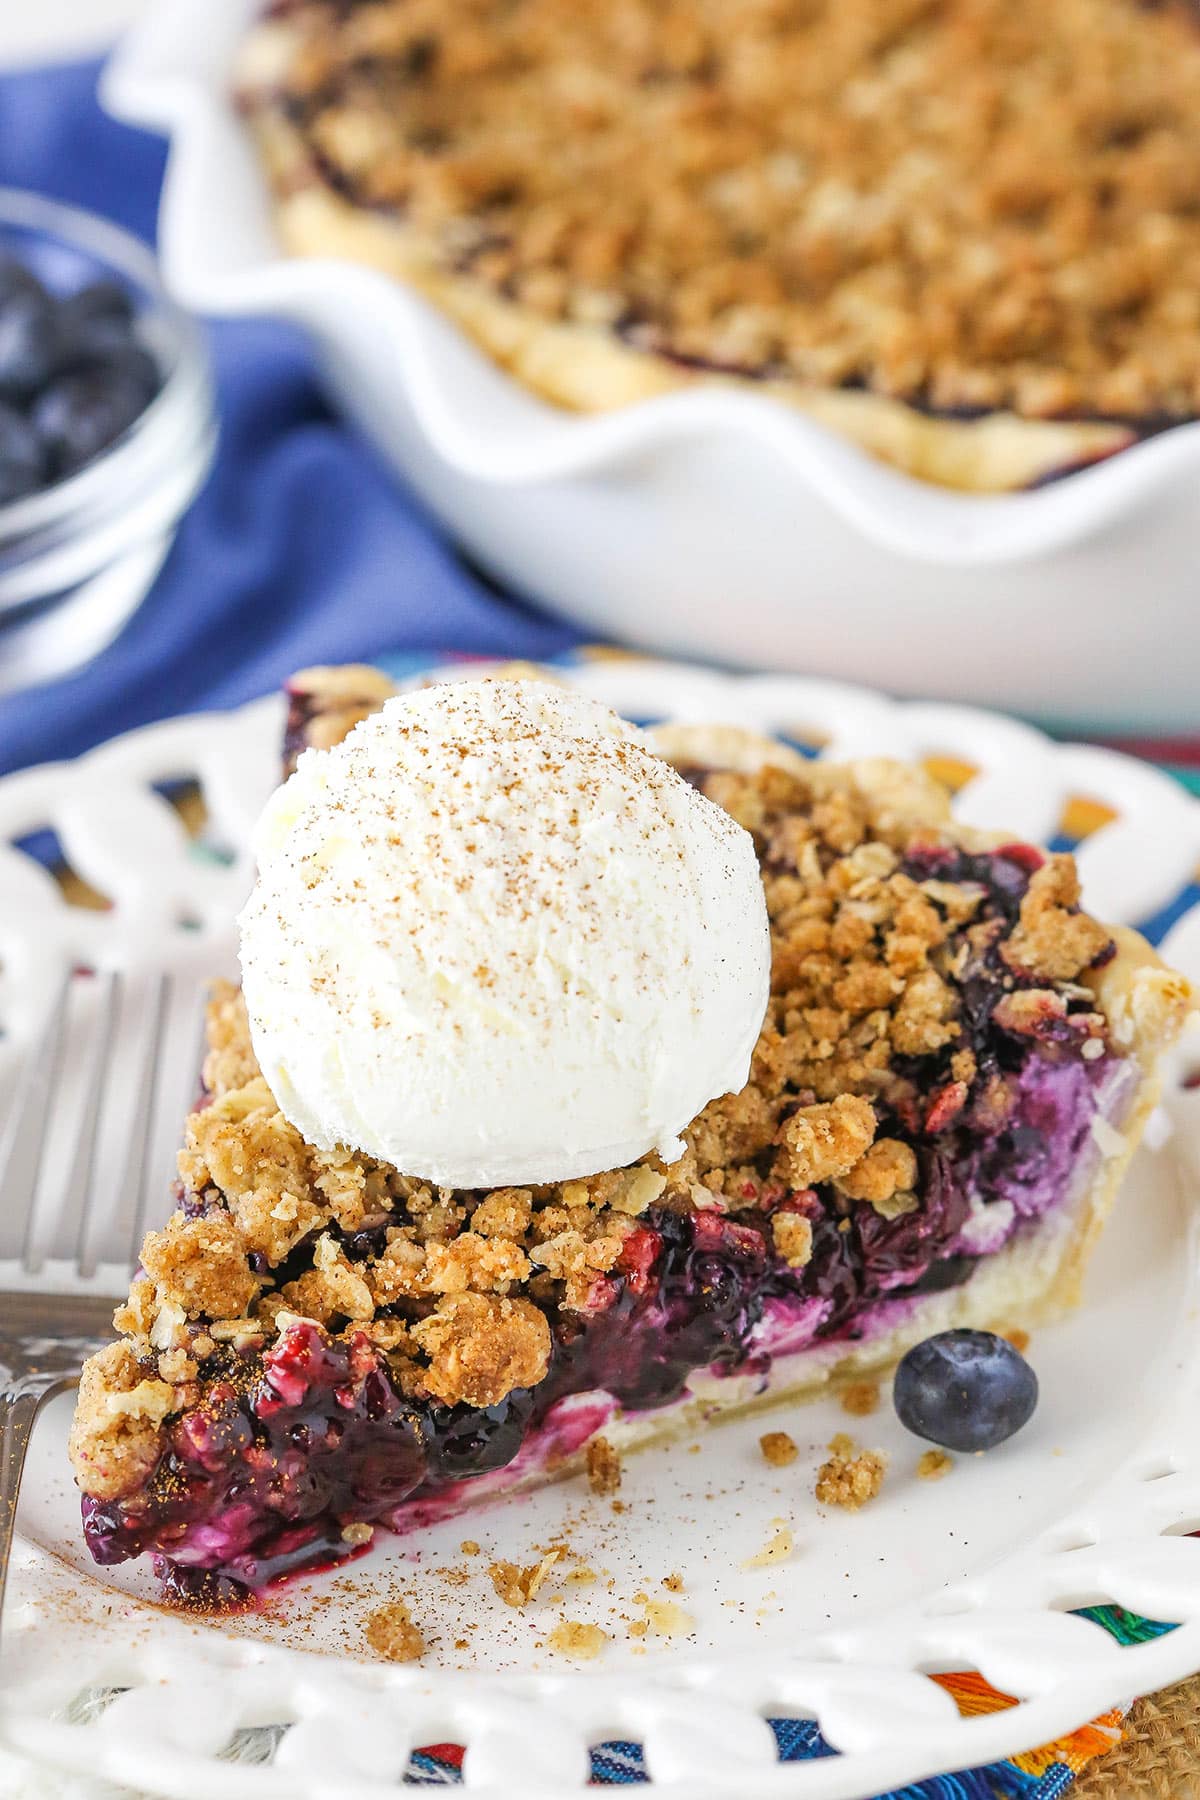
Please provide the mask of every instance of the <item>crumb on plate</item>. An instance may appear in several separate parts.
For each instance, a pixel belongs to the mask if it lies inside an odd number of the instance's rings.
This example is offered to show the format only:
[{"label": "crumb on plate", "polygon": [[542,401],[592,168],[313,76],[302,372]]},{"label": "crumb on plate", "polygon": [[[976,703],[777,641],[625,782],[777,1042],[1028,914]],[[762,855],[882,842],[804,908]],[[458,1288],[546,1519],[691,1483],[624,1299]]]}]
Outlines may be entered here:
[{"label": "crumb on plate", "polygon": [[670,1638],[689,1635],[695,1628],[695,1618],[686,1610],[673,1601],[641,1596],[639,1600],[645,1611],[647,1627],[652,1634]]},{"label": "crumb on plate", "polygon": [[841,1395],[841,1403],[844,1411],[855,1417],[867,1416],[877,1411],[880,1403],[880,1389],[877,1382],[864,1380],[851,1383],[844,1388]]},{"label": "crumb on plate", "polygon": [[829,1442],[830,1456],[817,1473],[815,1492],[817,1502],[854,1511],[876,1496],[882,1487],[885,1470],[885,1459],[877,1451],[861,1450],[847,1434],[839,1433]]},{"label": "crumb on plate", "polygon": [[394,1600],[370,1613],[364,1621],[364,1634],[370,1647],[385,1660],[400,1662],[414,1661],[422,1656],[426,1647],[422,1633],[412,1621],[407,1605],[402,1600]]},{"label": "crumb on plate", "polygon": [[611,1496],[619,1490],[622,1477],[622,1467],[620,1454],[604,1435],[598,1435],[591,1440],[587,1447],[585,1455],[588,1482],[592,1493],[598,1496]]},{"label": "crumb on plate", "polygon": [[546,1641],[549,1647],[576,1660],[592,1660],[600,1654],[609,1639],[609,1634],[599,1626],[563,1619],[549,1635]]},{"label": "crumb on plate", "polygon": [[490,1565],[487,1572],[500,1599],[514,1608],[522,1608],[536,1597],[550,1570],[558,1560],[560,1552],[555,1548],[537,1562],[523,1567],[510,1561],[496,1561]]},{"label": "crumb on plate", "polygon": [[759,1447],[766,1462],[773,1467],[784,1467],[795,1461],[798,1454],[797,1446],[789,1434],[782,1431],[774,1431],[762,1435],[759,1440]]},{"label": "crumb on plate", "polygon": [[754,1569],[768,1566],[789,1559],[794,1551],[794,1536],[791,1528],[785,1525],[778,1528],[761,1550],[742,1564],[745,1569]]}]

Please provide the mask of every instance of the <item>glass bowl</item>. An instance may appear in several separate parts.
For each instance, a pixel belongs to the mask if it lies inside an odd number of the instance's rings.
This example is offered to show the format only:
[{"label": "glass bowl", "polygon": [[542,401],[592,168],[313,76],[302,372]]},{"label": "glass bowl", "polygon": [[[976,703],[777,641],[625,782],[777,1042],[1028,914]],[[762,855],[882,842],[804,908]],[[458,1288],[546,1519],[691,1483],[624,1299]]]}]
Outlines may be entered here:
[{"label": "glass bowl", "polygon": [[210,468],[216,441],[213,395],[203,340],[195,322],[165,293],[152,252],[133,236],[95,215],[21,191],[0,188],[0,256],[13,256],[29,266],[50,291],[65,294],[97,280],[115,280],[127,290],[134,305],[138,338],[158,363],[162,387],[132,425],[84,467],[38,492],[0,506],[0,693],[51,678],[97,654],[116,634],[147,593],[169,549],[179,522]]}]

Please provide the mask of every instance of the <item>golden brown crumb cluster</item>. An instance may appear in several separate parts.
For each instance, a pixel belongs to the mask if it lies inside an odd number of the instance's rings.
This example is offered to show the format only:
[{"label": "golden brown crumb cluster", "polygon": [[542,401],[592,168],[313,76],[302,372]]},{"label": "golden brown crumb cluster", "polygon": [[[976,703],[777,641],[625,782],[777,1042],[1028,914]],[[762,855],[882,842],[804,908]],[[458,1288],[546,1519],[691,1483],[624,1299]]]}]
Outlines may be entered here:
[{"label": "golden brown crumb cluster", "polygon": [[159,1427],[178,1402],[175,1387],[147,1372],[128,1343],[121,1341],[105,1347],[85,1363],[80,1382],[78,1403],[70,1440],[70,1456],[82,1488],[103,1500],[124,1493],[139,1485],[155,1467],[160,1449]]},{"label": "golden brown crumb cluster", "polygon": [[610,1639],[608,1634],[601,1626],[563,1619],[549,1634],[546,1641],[548,1646],[574,1660],[589,1661],[599,1656]]},{"label": "golden brown crumb cluster", "polygon": [[787,1432],[775,1431],[762,1435],[759,1440],[760,1449],[765,1461],[772,1467],[787,1467],[797,1459],[798,1451],[795,1442]]},{"label": "golden brown crumb cluster", "polygon": [[590,1489],[597,1496],[608,1497],[620,1491],[622,1476],[622,1461],[619,1453],[606,1437],[598,1435],[588,1443],[585,1455],[587,1476]]},{"label": "golden brown crumb cluster", "polygon": [[[189,1118],[179,1166],[186,1204],[144,1244],[141,1270],[115,1322],[129,1340],[87,1366],[72,1453],[82,1485],[105,1497],[132,1490],[153,1464],[164,1418],[196,1402],[200,1365],[217,1347],[266,1348],[297,1315],[333,1334],[363,1334],[407,1396],[486,1407],[544,1378],[551,1356],[550,1316],[603,1309],[628,1248],[636,1272],[638,1220],[649,1210],[733,1213],[756,1224],[788,1266],[801,1271],[813,1254],[806,1191],[828,1183],[844,1213],[862,1205],[889,1219],[917,1207],[918,1160],[911,1144],[880,1129],[879,1118],[916,1118],[913,1133],[937,1133],[962,1107],[977,1075],[973,1053],[961,1039],[959,981],[971,959],[997,951],[1010,973],[1008,1029],[1033,1031],[1075,1006],[1071,1026],[1104,1047],[1105,1018],[1079,1009],[1088,990],[1071,984],[1109,945],[1105,930],[1076,909],[1078,887],[1070,858],[1050,857],[1032,872],[1014,928],[986,914],[980,882],[914,878],[901,864],[912,847],[955,848],[944,792],[918,773],[887,764],[693,774],[706,792],[752,832],[760,857],[773,943],[772,993],[747,1088],[710,1104],[685,1133],[685,1154],[668,1168],[652,1156],[635,1166],[551,1186],[475,1192],[436,1189],[361,1154],[314,1150],[285,1119],[255,1064],[244,1005],[234,988],[219,986],[210,1005],[206,1099]],[[620,1460],[597,1440],[588,1467],[596,1491],[615,1492]],[[319,671],[300,689],[309,719],[325,715]],[[937,1083],[912,1076],[912,1058],[936,1057]],[[336,684],[326,699],[335,712],[346,696]]]},{"label": "golden brown crumb cluster", "polygon": [[1195,415],[1200,407],[1200,28],[1188,4],[1140,5],[1128,0],[692,0],[620,0],[601,6],[561,0],[380,0],[346,9],[306,0],[275,25],[284,82],[245,92],[246,106],[300,126],[310,162],[290,182],[322,180],[368,207],[397,213],[443,265],[550,320],[619,329],[634,346],[730,369],[784,375],[818,386],[858,385],[942,408],[1011,407],[1023,415]]},{"label": "golden brown crumb cluster", "polygon": [[878,1494],[882,1486],[886,1469],[885,1459],[879,1452],[861,1449],[845,1434],[837,1434],[830,1444],[830,1456],[818,1471],[815,1490],[817,1502],[856,1512]]},{"label": "golden brown crumb cluster", "polygon": [[403,1662],[417,1660],[423,1655],[426,1647],[423,1635],[411,1619],[408,1607],[403,1601],[396,1600],[388,1603],[369,1614],[364,1623],[364,1635],[371,1649],[384,1660]]},{"label": "golden brown crumb cluster", "polygon": [[561,1553],[558,1549],[551,1549],[536,1562],[526,1566],[521,1566],[510,1561],[497,1561],[489,1566],[487,1573],[499,1598],[512,1607],[520,1609],[535,1599],[551,1570],[558,1561]]},{"label": "golden brown crumb cluster", "polygon": [[862,1380],[846,1384],[841,1393],[841,1403],[844,1410],[852,1416],[861,1417],[868,1416],[878,1410],[881,1398],[879,1384],[870,1380]]},{"label": "golden brown crumb cluster", "polygon": [[[760,853],[773,942],[772,996],[746,1090],[709,1106],[689,1132],[688,1167],[698,1188],[761,1202],[776,1182],[791,1191],[830,1182],[845,1200],[868,1204],[887,1219],[916,1208],[917,1159],[911,1144],[877,1132],[876,1100],[901,1112],[930,1098],[896,1068],[906,1059],[941,1054],[948,1074],[938,1101],[948,1117],[963,1104],[977,1073],[973,1052],[961,1039],[957,983],[972,956],[985,956],[996,940],[997,922],[983,916],[984,888],[972,882],[913,878],[900,864],[913,845],[953,842],[945,794],[919,772],[881,763],[846,770],[826,768],[709,773],[700,785],[753,834]],[[1015,929],[1000,952],[1014,976],[1014,991],[1001,1004],[1029,1014],[1009,1021],[1015,1030],[1030,1030],[1050,1013],[1065,1017],[1068,1002],[1057,984],[1074,983],[1110,942],[1104,928],[1077,909],[1078,885],[1071,857],[1051,856],[1031,875]],[[802,1267],[812,1249],[806,1218],[777,1211],[771,1219],[775,1246],[789,1264]],[[1106,1022],[1092,1012],[1078,1022],[1101,1042]],[[763,1155],[774,1150],[767,1182],[760,1174]],[[1017,990],[1016,979],[1040,984]]]}]

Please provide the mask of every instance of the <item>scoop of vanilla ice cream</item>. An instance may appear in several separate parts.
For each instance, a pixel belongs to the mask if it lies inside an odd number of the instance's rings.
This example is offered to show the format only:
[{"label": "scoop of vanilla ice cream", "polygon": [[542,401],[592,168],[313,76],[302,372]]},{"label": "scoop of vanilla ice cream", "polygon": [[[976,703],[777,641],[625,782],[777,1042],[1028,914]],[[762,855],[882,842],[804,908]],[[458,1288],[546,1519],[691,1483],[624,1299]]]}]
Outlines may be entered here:
[{"label": "scoop of vanilla ice cream", "polygon": [[358,1149],[438,1186],[476,1188],[561,1181],[625,1165],[656,1149],[667,1161],[681,1153],[679,1133],[712,1098],[744,1086],[769,993],[769,926],[752,838],[656,755],[640,732],[594,700],[534,680],[453,682],[391,700],[331,751],[309,751],[268,805],[257,834],[259,878],[240,920],[244,988],[257,1060],[284,1114],[312,1145]]}]

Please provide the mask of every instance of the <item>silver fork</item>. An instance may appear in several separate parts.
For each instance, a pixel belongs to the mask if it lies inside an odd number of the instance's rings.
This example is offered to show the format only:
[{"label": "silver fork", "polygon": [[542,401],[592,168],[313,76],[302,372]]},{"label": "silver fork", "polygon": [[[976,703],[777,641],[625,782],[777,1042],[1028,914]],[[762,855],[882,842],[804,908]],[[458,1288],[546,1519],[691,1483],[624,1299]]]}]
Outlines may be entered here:
[{"label": "silver fork", "polygon": [[[0,1142],[0,1622],[21,1477],[32,1429],[43,1403],[77,1382],[82,1361],[112,1337],[111,1313],[138,1255],[155,1134],[155,1099],[184,1091],[161,1061],[170,1034],[176,1066],[189,1057],[188,1082],[198,1075],[198,1032],[166,1033],[172,989],[169,976],[153,977],[138,1016],[122,1005],[121,979],[115,975],[90,977],[85,996],[96,1000],[90,1021],[80,1021],[78,980],[64,979],[37,1045],[22,1063]],[[113,1109],[123,1107],[129,1117],[117,1123],[126,1143],[115,1204],[108,1219],[97,1219],[97,1152]]]}]

